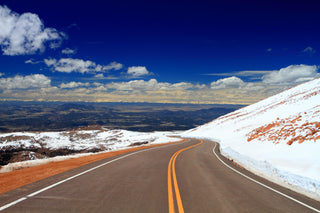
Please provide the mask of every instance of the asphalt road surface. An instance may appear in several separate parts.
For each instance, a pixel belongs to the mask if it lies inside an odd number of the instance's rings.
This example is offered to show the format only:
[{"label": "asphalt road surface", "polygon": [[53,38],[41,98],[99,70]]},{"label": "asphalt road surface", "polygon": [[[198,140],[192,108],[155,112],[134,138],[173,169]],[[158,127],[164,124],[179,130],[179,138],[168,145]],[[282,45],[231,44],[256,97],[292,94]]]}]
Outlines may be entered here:
[{"label": "asphalt road surface", "polygon": [[103,160],[68,171],[0,195],[0,211],[5,212],[90,212],[111,212],[122,213],[137,212],[141,213],[188,212],[198,213],[213,212],[291,212],[320,212],[320,203],[258,177],[234,165],[219,154],[214,154],[213,148],[218,153],[218,148],[215,143],[209,141],[191,140],[186,142],[148,149]]}]

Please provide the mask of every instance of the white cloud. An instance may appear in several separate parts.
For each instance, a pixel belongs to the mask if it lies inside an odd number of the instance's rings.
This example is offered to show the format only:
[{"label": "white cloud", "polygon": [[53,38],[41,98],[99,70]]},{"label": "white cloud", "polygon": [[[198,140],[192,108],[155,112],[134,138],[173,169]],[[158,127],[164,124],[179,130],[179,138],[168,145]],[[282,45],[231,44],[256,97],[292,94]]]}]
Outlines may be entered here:
[{"label": "white cloud", "polygon": [[118,90],[123,90],[132,91],[136,90],[141,91],[158,91],[156,90],[165,91],[188,90],[198,89],[202,89],[206,88],[206,86],[197,84],[195,85],[191,83],[183,82],[173,84],[165,82],[159,82],[155,79],[150,79],[149,81],[139,80],[135,80],[127,82],[113,83],[106,84],[105,87],[108,88]]},{"label": "white cloud", "polygon": [[118,90],[152,90],[156,88],[158,83],[156,79],[150,79],[149,81],[139,80],[135,80],[127,82],[116,83],[112,83],[107,85],[108,88],[112,88]]},{"label": "white cloud", "polygon": [[265,51],[270,52],[272,51],[272,48],[269,48]]},{"label": "white cloud", "polygon": [[90,73],[101,72],[102,70],[102,66],[95,63],[96,62],[88,61],[90,60],[85,61],[81,59],[63,58],[61,58],[61,59],[57,61],[56,59],[44,59],[45,64],[50,67],[53,67],[55,71],[62,72],[70,73],[73,72],[86,73]]},{"label": "white cloud", "polygon": [[141,76],[150,74],[148,70],[147,70],[145,66],[131,66],[133,67],[129,67],[127,73],[128,74],[132,76],[133,77],[139,77]]},{"label": "white cloud", "polygon": [[248,82],[250,83],[245,83],[244,85],[240,87],[242,91],[249,92],[256,91],[260,91],[266,88],[266,85],[262,84],[264,83],[258,82]]},{"label": "white cloud", "polygon": [[35,61],[32,59],[30,59],[24,62],[27,64],[38,64],[42,62],[40,61]]},{"label": "white cloud", "polygon": [[0,78],[0,89],[2,90],[19,89],[38,88],[45,88],[50,86],[51,84],[51,80],[47,77],[41,74],[32,74],[34,75],[20,76],[18,75],[12,78]]},{"label": "white cloud", "polygon": [[48,66],[51,66],[57,63],[56,59],[44,59],[44,63]]},{"label": "white cloud", "polygon": [[103,70],[110,70],[114,69],[115,70],[119,70],[123,68],[123,64],[115,62],[111,62],[109,65],[103,66]]},{"label": "white cloud", "polygon": [[82,87],[89,87],[90,85],[90,83],[86,82],[87,83],[77,82],[71,82],[67,83],[64,83],[60,84],[60,88],[64,89],[68,89],[69,87],[69,89],[73,88]]},{"label": "white cloud", "polygon": [[315,65],[311,66],[307,65],[300,64],[302,65],[291,65],[285,68],[283,68],[278,71],[274,71],[270,73],[265,75],[261,78],[263,83],[272,84],[293,84],[298,83],[316,78],[316,77],[320,75],[317,73],[318,69],[319,68]]},{"label": "white cloud", "polygon": [[104,78],[104,75],[101,73],[94,76],[96,78]]},{"label": "white cloud", "polygon": [[305,48],[302,52],[312,55],[312,54],[316,53],[316,49],[315,51],[312,47],[309,46]]},{"label": "white cloud", "polygon": [[[76,59],[70,58],[62,58],[58,60],[54,59],[44,59],[44,63],[49,67],[52,67],[55,71],[62,72],[70,73],[72,72],[87,73],[106,72],[104,71],[109,70],[113,69],[118,70],[122,68],[123,66],[122,64],[115,62],[113,62],[108,65],[101,65],[89,60]],[[99,77],[104,77],[100,75],[99,75]]]},{"label": "white cloud", "polygon": [[0,77],[6,74],[4,74],[4,73],[0,73]]},{"label": "white cloud", "polygon": [[34,54],[38,51],[45,51],[45,43],[49,43],[49,48],[54,48],[59,47],[66,34],[59,32],[53,28],[45,28],[42,22],[37,14],[28,13],[24,13],[21,15],[15,12],[11,11],[8,7],[4,6],[0,6],[0,44],[4,55],[19,55]]},{"label": "white cloud", "polygon": [[61,51],[64,55],[65,54],[69,55],[76,54],[77,51],[69,48],[66,48]]},{"label": "white cloud", "polygon": [[[255,75],[259,75],[259,80],[257,79],[253,82],[246,82],[235,76],[225,78],[215,81],[208,85],[185,82],[172,83],[166,82],[159,82],[155,79],[145,80],[134,80],[123,82],[102,83],[102,81],[111,77],[105,77],[103,73],[95,73],[97,82],[92,82],[92,78],[87,82],[66,82],[62,83],[58,86],[51,86],[51,82],[49,78],[43,75],[18,76],[11,78],[0,78],[0,100],[25,100],[88,101],[135,101],[158,102],[185,103],[215,103],[244,104],[253,103],[260,100],[280,92],[292,86],[304,81],[309,80],[319,75],[317,66],[299,65],[293,65],[276,71],[243,71],[239,73],[245,77]],[[53,67],[60,62],[55,59],[46,59],[45,63]],[[98,70],[103,70],[103,66],[95,64]]]},{"label": "white cloud", "polygon": [[[312,66],[301,64],[303,65],[293,65],[283,68],[279,70],[271,71],[243,71],[235,73],[239,76],[243,76],[248,77],[251,79],[256,79],[256,82],[245,82],[241,79],[235,76],[230,77],[221,79],[211,83],[211,89],[216,90],[232,89],[233,92],[250,94],[263,91],[268,94],[274,94],[288,88],[288,87],[296,85],[303,82],[308,81],[320,76],[318,72],[318,68],[316,65]],[[257,76],[257,79],[252,77]]]},{"label": "white cloud", "polygon": [[220,79],[216,81],[211,83],[211,89],[216,90],[220,89],[233,88],[238,88],[245,85],[245,82],[239,78],[234,76],[226,78],[223,79]]}]

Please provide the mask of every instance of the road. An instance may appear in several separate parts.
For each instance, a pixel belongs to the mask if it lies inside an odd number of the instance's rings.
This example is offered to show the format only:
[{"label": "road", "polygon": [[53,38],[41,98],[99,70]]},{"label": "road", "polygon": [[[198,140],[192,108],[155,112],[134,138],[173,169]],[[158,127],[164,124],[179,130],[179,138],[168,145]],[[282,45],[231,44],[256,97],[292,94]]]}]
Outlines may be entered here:
[{"label": "road", "polygon": [[[260,178],[234,165],[219,154],[215,155],[213,149],[218,152],[217,144],[209,141],[190,140],[186,142],[148,149],[134,153],[118,156],[89,164],[48,178],[0,195],[0,211],[5,212],[114,212],[120,213],[125,212],[162,212],[194,212],[199,213],[212,212],[316,212],[320,207],[320,203]],[[242,173],[240,174],[229,168],[229,166]],[[268,189],[260,184],[261,183],[273,189]],[[258,182],[251,181],[248,177]],[[219,159],[223,160],[223,164]]]}]

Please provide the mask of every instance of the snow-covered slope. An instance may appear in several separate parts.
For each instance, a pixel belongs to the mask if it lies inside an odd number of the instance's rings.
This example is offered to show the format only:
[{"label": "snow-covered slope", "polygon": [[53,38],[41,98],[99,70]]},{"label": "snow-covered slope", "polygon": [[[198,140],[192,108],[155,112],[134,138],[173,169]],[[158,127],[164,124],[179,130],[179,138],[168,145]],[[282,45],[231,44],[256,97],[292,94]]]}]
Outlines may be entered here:
[{"label": "snow-covered slope", "polygon": [[[174,135],[174,132],[151,132],[147,133],[122,130],[112,130],[104,129],[98,126],[86,128],[69,131],[55,132],[20,132],[0,134],[0,159],[2,164],[9,164],[1,168],[0,172],[6,172],[21,168],[39,165],[54,161],[58,161],[70,158],[79,157],[85,155],[89,155],[95,152],[108,151],[114,151],[147,144],[154,144],[180,141],[181,139],[174,137],[170,137],[170,135]],[[75,154],[76,153],[83,153],[81,154]]]},{"label": "snow-covered slope", "polygon": [[26,150],[31,149],[37,149],[41,148],[53,150],[61,149],[65,149],[77,151],[86,150],[117,150],[137,145],[150,143],[149,144],[163,143],[173,141],[178,141],[181,139],[169,137],[167,136],[174,134],[171,132],[153,132],[149,133],[137,132],[122,130],[116,130],[100,129],[98,130],[79,130],[56,132],[20,132],[0,134],[0,150],[17,150],[22,149]]},{"label": "snow-covered slope", "polygon": [[315,80],[302,84],[259,102],[230,113],[202,126],[196,128],[183,133],[182,136],[186,137],[205,138],[211,139],[219,142],[221,151],[225,156],[235,161],[239,164],[252,171],[268,178],[271,180],[290,187],[320,200],[320,78]]}]

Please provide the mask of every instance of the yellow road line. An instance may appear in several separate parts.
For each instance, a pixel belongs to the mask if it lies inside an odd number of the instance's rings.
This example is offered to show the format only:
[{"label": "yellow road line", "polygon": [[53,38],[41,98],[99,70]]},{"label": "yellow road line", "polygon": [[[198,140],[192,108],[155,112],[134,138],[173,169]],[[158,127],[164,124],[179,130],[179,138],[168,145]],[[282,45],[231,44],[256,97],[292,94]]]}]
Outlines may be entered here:
[{"label": "yellow road line", "polygon": [[178,155],[182,152],[186,150],[190,149],[203,143],[203,141],[200,141],[200,143],[193,145],[190,146],[177,151],[171,158],[169,162],[168,169],[168,199],[169,209],[169,213],[173,213],[175,212],[174,207],[174,202],[172,184],[172,179],[173,177],[174,191],[175,189],[176,200],[178,208],[178,212],[180,213],[184,213],[184,211],[180,193],[176,176],[175,167],[175,162]]},{"label": "yellow road line", "polygon": [[176,197],[176,199],[178,207],[178,212],[180,213],[184,213],[183,204],[182,206],[181,196],[179,190],[176,176],[175,167],[175,162],[178,155],[179,154],[183,151],[181,150],[175,155],[172,165],[173,163],[172,167],[173,177],[174,186]]},{"label": "yellow road line", "polygon": [[174,209],[174,203],[173,196],[172,185],[171,170],[171,166],[173,158],[173,157],[176,153],[171,157],[168,167],[168,197],[169,209],[169,213],[173,213],[175,212]]}]

